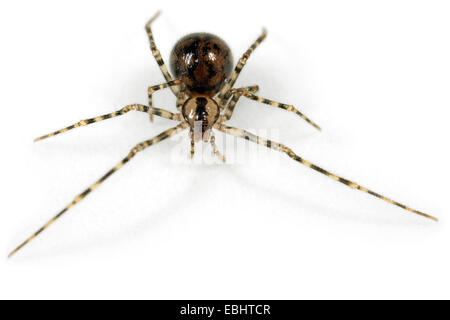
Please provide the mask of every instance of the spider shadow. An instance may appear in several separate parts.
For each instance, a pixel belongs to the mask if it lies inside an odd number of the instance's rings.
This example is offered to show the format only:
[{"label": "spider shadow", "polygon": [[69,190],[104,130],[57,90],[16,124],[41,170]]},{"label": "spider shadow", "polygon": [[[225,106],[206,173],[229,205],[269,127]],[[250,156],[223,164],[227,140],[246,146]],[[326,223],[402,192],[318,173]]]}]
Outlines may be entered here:
[{"label": "spider shadow", "polygon": [[[215,180],[210,178],[216,170],[225,170],[228,176],[238,182],[239,186],[245,184],[246,187],[260,193],[266,198],[270,198],[276,201],[288,202],[292,204],[292,207],[298,207],[298,212],[305,212],[326,217],[330,220],[346,220],[349,222],[364,225],[374,224],[382,227],[386,226],[405,227],[416,227],[420,225],[427,225],[426,221],[410,220],[403,219],[397,221],[379,216],[374,217],[370,215],[361,215],[357,213],[324,206],[319,203],[315,202],[306,201],[297,197],[289,195],[268,186],[255,183],[250,180],[240,171],[231,166],[211,165],[207,166],[185,165],[186,170],[190,170],[192,178],[185,187],[169,197],[164,199],[164,204],[160,205],[158,209],[151,210],[143,214],[136,213],[136,215],[145,217],[138,221],[133,225],[113,230],[113,236],[100,237],[64,246],[33,251],[23,257],[18,258],[19,261],[44,259],[70,255],[88,250],[94,250],[105,247],[111,248],[116,244],[128,239],[130,243],[153,229],[159,228],[164,221],[183,211],[183,202],[179,199],[190,199],[190,201],[203,201],[192,196],[193,192],[204,187],[204,181],[209,181],[210,184]],[[217,185],[209,185],[219,193],[221,184],[215,182]]]}]

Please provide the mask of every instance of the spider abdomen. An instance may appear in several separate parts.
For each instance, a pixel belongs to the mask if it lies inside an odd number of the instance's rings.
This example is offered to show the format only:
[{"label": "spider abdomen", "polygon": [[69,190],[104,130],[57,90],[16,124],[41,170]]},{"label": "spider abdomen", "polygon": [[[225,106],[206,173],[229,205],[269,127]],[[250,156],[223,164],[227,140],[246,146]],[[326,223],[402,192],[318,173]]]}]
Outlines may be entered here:
[{"label": "spider abdomen", "polygon": [[206,33],[194,33],[186,36],[179,40],[175,45],[171,53],[170,60],[170,66],[175,77],[183,82],[186,88],[187,95],[191,97],[200,96],[213,97],[223,86],[226,79],[230,77],[233,65],[233,60],[230,48],[223,40],[214,35]]}]

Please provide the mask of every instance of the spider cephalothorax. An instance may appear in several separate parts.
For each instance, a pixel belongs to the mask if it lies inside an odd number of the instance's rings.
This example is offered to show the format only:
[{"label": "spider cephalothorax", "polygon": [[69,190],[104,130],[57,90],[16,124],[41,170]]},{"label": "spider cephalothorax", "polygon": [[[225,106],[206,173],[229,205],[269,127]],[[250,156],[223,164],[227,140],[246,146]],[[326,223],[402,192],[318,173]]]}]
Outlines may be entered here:
[{"label": "spider cephalothorax", "polygon": [[182,109],[182,114],[186,122],[189,123],[191,129],[191,133],[195,142],[203,141],[208,142],[210,137],[211,130],[213,126],[219,118],[220,114],[220,110],[219,106],[216,101],[211,98],[203,97],[197,97],[193,98],[190,98],[183,104]]},{"label": "spider cephalothorax", "polygon": [[[127,163],[139,152],[184,130],[190,129],[191,149],[191,156],[194,155],[196,141],[210,142],[213,154],[226,161],[215,144],[214,129],[226,134],[241,138],[285,154],[294,160],[318,172],[352,188],[364,192],[416,214],[432,219],[437,220],[436,218],[408,207],[351,181],[338,176],[302,158],[289,148],[279,143],[255,135],[245,130],[228,126],[223,123],[231,119],[235,107],[238,101],[242,96],[268,105],[295,113],[314,127],[320,130],[318,126],[293,106],[258,97],[255,93],[259,90],[259,86],[251,86],[239,88],[232,88],[251,54],[266,37],[265,30],[261,35],[243,55],[232,72],[232,60],[231,51],[224,41],[214,35],[203,33],[191,34],[179,40],[172,51],[171,64],[175,77],[175,81],[168,71],[153,38],[151,24],[159,14],[158,12],[149,22],[146,26],[152,52],[167,82],[159,85],[148,87],[148,106],[140,104],[132,104],[112,113],[81,121],[75,124],[36,139],[41,140],[83,126],[122,115],[130,111],[138,111],[148,113],[152,121],[154,115],[179,122],[177,125],[148,140],[141,142],[131,149],[127,156],[91,186],[80,194],[67,206],[24,242],[11,252],[11,256],[51,225],[71,208],[83,199],[114,173]],[[177,108],[180,113],[173,113],[164,109],[153,107],[152,100],[153,93],[164,88],[170,88],[177,97]]]}]

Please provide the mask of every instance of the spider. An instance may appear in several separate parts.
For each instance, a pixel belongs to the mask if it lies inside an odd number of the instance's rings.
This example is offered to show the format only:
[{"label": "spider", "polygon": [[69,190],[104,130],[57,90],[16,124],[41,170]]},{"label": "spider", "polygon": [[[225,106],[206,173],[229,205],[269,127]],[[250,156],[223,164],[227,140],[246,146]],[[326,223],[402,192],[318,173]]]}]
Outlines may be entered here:
[{"label": "spider", "polygon": [[[191,148],[190,153],[191,159],[195,152],[195,144],[199,142],[210,143],[215,156],[225,162],[225,158],[218,149],[215,143],[214,129],[230,135],[248,140],[252,142],[283,153],[298,162],[351,188],[362,191],[401,208],[424,217],[437,221],[437,218],[413,209],[366,188],[354,182],[338,176],[306,160],[284,145],[258,136],[242,129],[228,126],[223,124],[231,118],[236,104],[241,97],[245,97],[273,107],[292,112],[320,131],[320,127],[293,106],[262,98],[256,95],[259,89],[258,85],[239,88],[232,88],[251,54],[267,36],[265,28],[262,33],[242,56],[233,70],[233,60],[231,50],[223,40],[213,34],[203,33],[190,34],[182,38],[177,42],[172,50],[170,58],[170,66],[175,77],[171,76],[155,43],[151,26],[161,12],[159,10],[149,21],[146,25],[151,51],[167,83],[148,87],[148,106],[139,104],[130,104],[115,112],[89,119],[84,120],[62,129],[38,138],[34,141],[39,141],[73,129],[126,114],[130,111],[137,111],[147,113],[152,122],[155,115],[179,122],[175,127],[169,129],[150,139],[136,145],[127,156],[92,185],[80,194],[67,206],[9,254],[9,258],[20,250],[94,190],[103,182],[127,163],[138,153],[149,147],[185,130],[189,130]],[[174,113],[153,106],[152,97],[155,92],[169,87],[177,99],[176,105],[179,112]]]}]

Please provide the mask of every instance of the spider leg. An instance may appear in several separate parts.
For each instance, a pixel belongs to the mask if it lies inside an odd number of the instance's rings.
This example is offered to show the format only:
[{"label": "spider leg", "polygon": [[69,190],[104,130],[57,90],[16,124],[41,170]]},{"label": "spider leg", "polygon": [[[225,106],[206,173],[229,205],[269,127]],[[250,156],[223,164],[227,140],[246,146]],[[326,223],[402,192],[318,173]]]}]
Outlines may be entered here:
[{"label": "spider leg", "polygon": [[259,90],[259,86],[255,85],[256,86],[251,86],[238,89],[235,91],[231,90],[229,92],[225,98],[225,99],[229,99],[230,95],[234,97],[228,102],[228,104],[223,107],[225,110],[222,120],[222,122],[224,122],[230,120],[234,111],[234,109],[238,101],[242,95],[243,94],[238,94],[236,91],[238,90],[244,90],[249,91],[255,93]]},{"label": "spider leg", "polygon": [[[91,124],[108,119],[123,115],[131,111],[138,111],[148,113],[149,111],[149,107],[144,105],[138,104],[132,104],[126,106],[118,111],[93,118],[82,120],[70,126],[40,137],[35,139],[35,141],[39,141],[68,131],[73,129]],[[174,120],[180,120],[181,118],[179,114],[174,114],[168,111],[161,109],[154,108],[153,113],[161,117]]]},{"label": "spider leg", "polygon": [[229,99],[233,94],[236,94],[236,91],[249,91],[253,93],[257,93],[259,90],[259,86],[257,85],[252,85],[254,86],[250,86],[233,89],[228,91],[229,92],[225,95],[225,99]]},{"label": "spider leg", "polygon": [[[151,24],[158,18],[162,11],[158,11],[148,22],[145,27],[150,43],[150,47],[153,55],[156,61],[157,62],[162,73],[167,82],[169,82],[173,80],[173,79],[170,74],[158,49],[154,40],[153,35],[151,28]],[[171,88],[172,91],[176,96],[179,90],[176,88]]]},{"label": "spider leg", "polygon": [[184,123],[182,123],[177,126],[173,128],[167,130],[155,137],[138,144],[133,148],[127,156],[92,185],[80,194],[74,198],[74,200],[36,232],[21,244],[9,254],[9,257],[13,256],[16,253],[45,230],[57,220],[70,209],[85,198],[89,194],[114,173],[117,171],[127,163],[139,152],[145,149],[150,146],[162,141],[183,130],[188,126]]},{"label": "spider leg", "polygon": [[153,114],[156,112],[153,112],[157,109],[153,107],[153,101],[152,96],[154,92],[167,88],[170,88],[181,85],[181,80],[174,80],[158,85],[152,86],[148,88],[148,98],[149,108],[148,112],[150,117],[150,121],[153,122]]},{"label": "spider leg", "polygon": [[212,147],[212,151],[213,155],[217,156],[224,164],[226,162],[226,158],[225,157],[218,149],[217,145],[215,143],[215,137],[213,133],[212,132],[211,140],[210,138],[210,143]]},{"label": "spider leg", "polygon": [[281,144],[262,138],[242,129],[227,126],[220,124],[216,124],[215,128],[227,134],[242,138],[267,147],[268,148],[285,153],[294,160],[316,171],[350,187],[369,194],[403,209],[424,217],[437,221],[439,220],[432,216],[408,207],[400,203],[390,199],[380,194],[363,187],[356,183],[336,175],[304,159],[296,154],[289,148]]},{"label": "spider leg", "polygon": [[218,97],[219,100],[223,100],[229,90],[232,88],[245,65],[248,59],[252,53],[260,44],[266,37],[267,33],[265,29],[264,28],[262,33],[257,39],[243,55],[240,59],[233,72],[230,79],[229,80],[221,90]]},{"label": "spider leg", "polygon": [[182,84],[179,92],[177,96],[176,106],[178,111],[180,112],[182,111],[182,107],[184,103],[186,100],[185,90],[185,86]]},{"label": "spider leg", "polygon": [[195,154],[195,146],[194,133],[192,127],[190,130],[190,140],[191,146],[190,153],[190,157],[192,160]]},{"label": "spider leg", "polygon": [[285,104],[270,100],[254,95],[252,92],[244,90],[236,89],[232,89],[231,92],[235,92],[235,98],[237,94],[238,95],[241,95],[252,100],[278,108],[295,113],[307,122],[321,132],[321,128],[315,123],[294,107],[294,106]]}]

